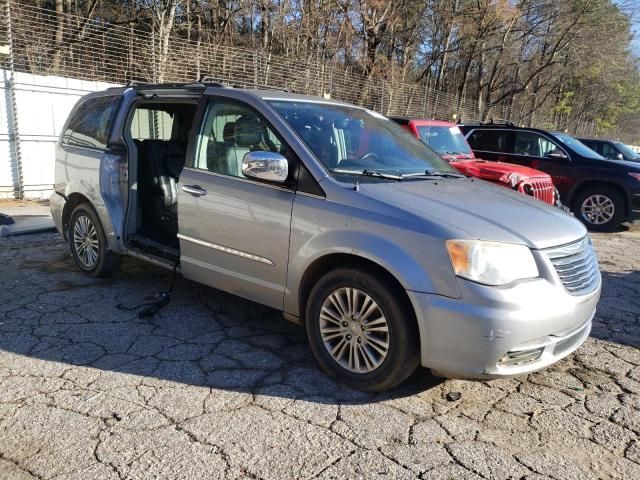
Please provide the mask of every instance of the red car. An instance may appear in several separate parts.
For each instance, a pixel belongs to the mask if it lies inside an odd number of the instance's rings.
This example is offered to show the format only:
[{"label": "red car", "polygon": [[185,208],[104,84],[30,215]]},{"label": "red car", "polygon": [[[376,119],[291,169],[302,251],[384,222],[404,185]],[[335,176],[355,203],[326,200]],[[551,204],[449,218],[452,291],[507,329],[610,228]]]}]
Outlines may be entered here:
[{"label": "red car", "polygon": [[397,123],[427,144],[459,171],[465,175],[478,178],[510,188],[531,196],[552,205],[557,205],[559,200],[558,196],[550,175],[541,171],[524,166],[514,164],[477,159],[464,136],[456,124],[446,121],[392,117]]}]

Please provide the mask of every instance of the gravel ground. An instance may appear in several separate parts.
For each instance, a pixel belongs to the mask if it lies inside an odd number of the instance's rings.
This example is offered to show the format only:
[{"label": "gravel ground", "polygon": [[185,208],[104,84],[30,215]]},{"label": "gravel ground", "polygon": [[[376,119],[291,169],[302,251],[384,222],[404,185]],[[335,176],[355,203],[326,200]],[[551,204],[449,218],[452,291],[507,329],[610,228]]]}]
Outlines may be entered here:
[{"label": "gravel ground", "polygon": [[[357,393],[333,382],[315,367],[301,328],[285,321],[272,310],[179,278],[172,303],[153,319],[137,320],[135,312],[116,309],[116,304],[133,305],[168,284],[170,274],[127,258],[116,278],[96,281],[77,272],[67,248],[55,233],[0,239],[0,477],[13,479],[168,478],[512,478],[541,479],[640,478],[640,230],[594,236],[604,277],[603,295],[591,337],[575,354],[549,369],[520,378],[483,382],[440,380],[422,369],[395,391],[376,395]],[[450,392],[461,392],[461,398],[450,402]]]}]

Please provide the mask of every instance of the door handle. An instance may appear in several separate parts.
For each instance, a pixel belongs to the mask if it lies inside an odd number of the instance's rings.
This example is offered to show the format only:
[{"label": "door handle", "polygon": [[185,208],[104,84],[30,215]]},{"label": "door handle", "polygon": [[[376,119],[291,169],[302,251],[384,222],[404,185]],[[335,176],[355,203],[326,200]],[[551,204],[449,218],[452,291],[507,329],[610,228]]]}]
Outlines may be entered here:
[{"label": "door handle", "polygon": [[183,191],[197,197],[206,195],[207,191],[199,186],[197,185],[183,185],[182,188]]}]

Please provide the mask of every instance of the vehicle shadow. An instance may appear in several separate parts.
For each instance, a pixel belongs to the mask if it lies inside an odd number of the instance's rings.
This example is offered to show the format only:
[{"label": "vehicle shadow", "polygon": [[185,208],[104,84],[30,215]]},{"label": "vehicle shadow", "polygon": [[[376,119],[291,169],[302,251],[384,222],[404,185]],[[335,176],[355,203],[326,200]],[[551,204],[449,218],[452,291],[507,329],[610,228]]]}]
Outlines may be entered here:
[{"label": "vehicle shadow", "polygon": [[[36,236],[55,240],[54,247],[23,249],[0,268],[0,351],[28,356],[32,359],[95,368],[104,371],[140,376],[149,379],[288,398],[306,398],[322,403],[361,404],[411,396],[438,387],[444,380],[430,374],[428,370],[420,368],[403,384],[389,392],[373,394],[354,391],[328,377],[316,366],[307,343],[304,329],[283,319],[279,312],[226,293],[177,277],[171,303],[151,318],[138,318],[139,305],[149,302],[148,297],[169,285],[171,273],[129,258],[125,259],[121,272],[111,279],[91,279],[78,272],[65,246],[60,244],[51,233]],[[4,251],[0,247],[0,266],[4,261]]]},{"label": "vehicle shadow", "polygon": [[615,272],[608,270],[610,263],[606,260],[600,260],[602,279],[602,290],[601,297],[593,323],[591,336],[603,340],[620,345],[640,348],[640,271]]}]

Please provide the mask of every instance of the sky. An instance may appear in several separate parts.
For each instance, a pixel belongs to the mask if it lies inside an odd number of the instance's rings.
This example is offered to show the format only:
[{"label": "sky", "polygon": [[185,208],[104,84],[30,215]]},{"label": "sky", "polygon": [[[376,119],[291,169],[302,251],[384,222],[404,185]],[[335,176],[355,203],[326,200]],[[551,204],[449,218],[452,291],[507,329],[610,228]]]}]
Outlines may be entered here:
[{"label": "sky", "polygon": [[640,56],[640,0],[614,0],[615,3],[623,7],[626,12],[631,13],[632,19],[632,30],[634,34],[634,40],[632,46],[634,53],[638,56]]}]

